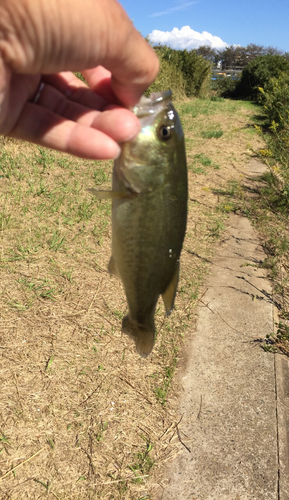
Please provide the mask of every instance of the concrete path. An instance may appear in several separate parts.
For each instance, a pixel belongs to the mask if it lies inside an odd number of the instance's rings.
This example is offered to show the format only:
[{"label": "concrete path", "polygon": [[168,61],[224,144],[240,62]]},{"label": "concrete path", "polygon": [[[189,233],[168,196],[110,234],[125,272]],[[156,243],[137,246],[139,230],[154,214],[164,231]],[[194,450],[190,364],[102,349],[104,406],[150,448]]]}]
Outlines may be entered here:
[{"label": "concrete path", "polygon": [[[274,322],[278,320],[273,304],[271,287],[264,270],[258,266],[265,258],[258,237],[247,218],[232,213],[227,232],[215,258],[199,308],[196,329],[188,343],[185,367],[180,374],[183,391],[180,397],[180,411],[182,419],[178,427],[180,440],[187,446],[180,445],[180,452],[176,460],[169,465],[167,477],[169,482],[162,495],[163,500],[267,500],[289,500],[288,432],[289,426],[289,374],[288,357],[264,352],[255,340],[273,332]],[[252,174],[256,174],[260,164],[251,160],[249,167]]]}]

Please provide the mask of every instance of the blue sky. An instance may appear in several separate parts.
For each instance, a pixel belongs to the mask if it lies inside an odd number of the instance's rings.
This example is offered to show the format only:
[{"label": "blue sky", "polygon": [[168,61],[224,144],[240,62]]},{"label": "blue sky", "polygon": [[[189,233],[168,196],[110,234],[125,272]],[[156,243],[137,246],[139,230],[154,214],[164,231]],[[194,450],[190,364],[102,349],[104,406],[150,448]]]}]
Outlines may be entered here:
[{"label": "blue sky", "polygon": [[[145,36],[155,32],[152,36],[156,41],[163,41],[175,48],[195,48],[202,43],[222,48],[222,44],[246,46],[250,43],[267,46],[272,46],[289,53],[289,0],[217,0],[148,0],[144,1],[134,0],[119,0],[134,23],[135,27]],[[181,31],[184,26],[191,27]]]}]

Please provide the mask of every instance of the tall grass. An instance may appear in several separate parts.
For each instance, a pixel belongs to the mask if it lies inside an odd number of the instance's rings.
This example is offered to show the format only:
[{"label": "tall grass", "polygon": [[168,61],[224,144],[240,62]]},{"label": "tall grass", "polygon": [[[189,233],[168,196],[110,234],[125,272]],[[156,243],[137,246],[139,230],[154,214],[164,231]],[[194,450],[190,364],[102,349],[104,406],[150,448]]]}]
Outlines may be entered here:
[{"label": "tall grass", "polygon": [[[276,78],[272,78],[264,87],[259,87],[260,101],[263,107],[263,122],[262,126],[256,126],[268,145],[259,150],[259,155],[268,167],[268,171],[263,175],[262,181],[257,190],[259,197],[250,206],[249,211],[263,237],[263,245],[268,256],[263,265],[269,270],[273,282],[274,300],[279,310],[279,317],[280,321],[276,334],[275,343],[278,348],[289,354],[288,324],[289,318],[289,226],[288,222],[289,212],[289,75],[285,73]],[[258,121],[262,118],[259,114]]]},{"label": "tall grass", "polygon": [[289,75],[285,73],[278,78],[272,78],[268,84],[259,90],[263,104],[263,108],[266,119],[266,132],[264,136],[268,144],[268,150],[262,152],[263,156],[267,156],[267,161],[271,174],[271,180],[272,198],[275,208],[289,214]]}]

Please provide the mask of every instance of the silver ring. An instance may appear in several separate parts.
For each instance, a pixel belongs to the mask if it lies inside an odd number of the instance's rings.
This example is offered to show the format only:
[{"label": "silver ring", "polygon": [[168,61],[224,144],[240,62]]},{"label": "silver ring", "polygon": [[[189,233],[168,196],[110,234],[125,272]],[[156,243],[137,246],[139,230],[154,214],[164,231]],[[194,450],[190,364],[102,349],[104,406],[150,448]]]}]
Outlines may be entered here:
[{"label": "silver ring", "polygon": [[41,82],[38,88],[35,96],[33,100],[32,99],[32,103],[37,104],[38,100],[39,102],[40,97],[45,85],[44,82]]}]

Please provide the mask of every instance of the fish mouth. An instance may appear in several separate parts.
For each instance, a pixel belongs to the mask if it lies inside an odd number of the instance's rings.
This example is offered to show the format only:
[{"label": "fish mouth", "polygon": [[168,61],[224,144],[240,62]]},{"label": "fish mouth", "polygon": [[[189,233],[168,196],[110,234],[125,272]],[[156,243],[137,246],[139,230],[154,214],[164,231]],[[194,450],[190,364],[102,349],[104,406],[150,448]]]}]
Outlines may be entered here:
[{"label": "fish mouth", "polygon": [[164,109],[171,100],[172,94],[171,90],[166,90],[168,91],[156,92],[152,93],[149,98],[142,96],[138,104],[134,106],[132,110],[138,118],[143,118],[149,116],[158,114],[162,109]]}]

